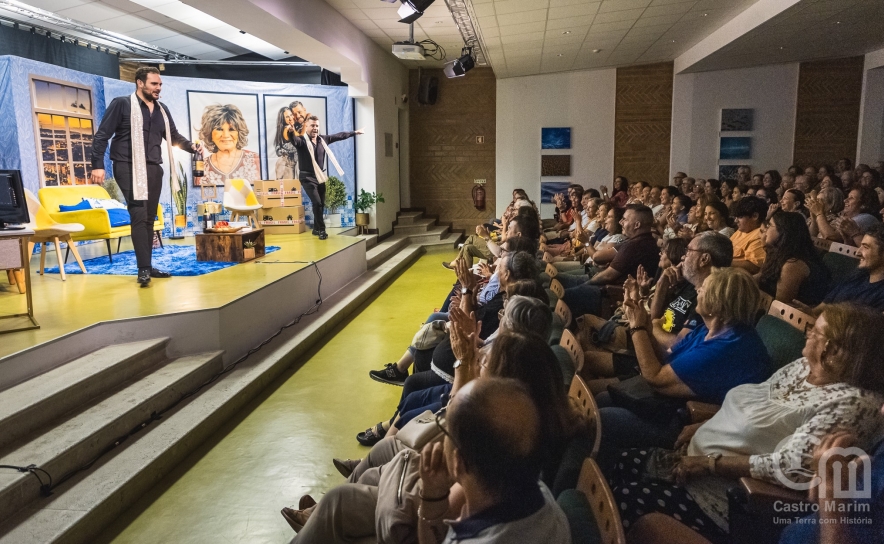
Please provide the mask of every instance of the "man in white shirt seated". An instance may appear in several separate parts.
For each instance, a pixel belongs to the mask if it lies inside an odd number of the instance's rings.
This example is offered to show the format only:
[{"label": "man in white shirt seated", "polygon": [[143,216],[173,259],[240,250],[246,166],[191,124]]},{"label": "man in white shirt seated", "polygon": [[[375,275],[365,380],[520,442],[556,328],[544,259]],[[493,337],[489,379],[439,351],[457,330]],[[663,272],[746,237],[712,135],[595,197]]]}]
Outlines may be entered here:
[{"label": "man in white shirt seated", "polygon": [[[444,442],[426,446],[421,455],[421,503],[418,511],[420,544],[458,543],[487,544],[542,542],[552,544],[570,544],[571,536],[567,519],[547,488],[539,481],[543,446],[539,441],[542,423],[537,408],[525,388],[514,379],[484,378],[472,381],[458,391],[449,402],[444,421],[436,420],[445,434]],[[442,521],[449,508],[450,488],[456,483],[462,490],[465,502],[458,519]]]}]

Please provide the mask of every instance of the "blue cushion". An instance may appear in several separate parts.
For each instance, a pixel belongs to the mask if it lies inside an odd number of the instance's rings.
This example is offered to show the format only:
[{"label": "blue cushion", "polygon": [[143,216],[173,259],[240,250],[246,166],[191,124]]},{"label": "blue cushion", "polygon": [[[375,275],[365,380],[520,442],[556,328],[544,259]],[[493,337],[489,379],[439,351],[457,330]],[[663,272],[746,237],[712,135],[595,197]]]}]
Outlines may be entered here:
[{"label": "blue cushion", "polygon": [[124,209],[106,209],[112,227],[116,227],[128,225],[131,223],[130,216],[128,210]]},{"label": "blue cushion", "polygon": [[84,199],[76,205],[59,205],[59,212],[65,212],[76,211],[93,209],[90,203]]}]

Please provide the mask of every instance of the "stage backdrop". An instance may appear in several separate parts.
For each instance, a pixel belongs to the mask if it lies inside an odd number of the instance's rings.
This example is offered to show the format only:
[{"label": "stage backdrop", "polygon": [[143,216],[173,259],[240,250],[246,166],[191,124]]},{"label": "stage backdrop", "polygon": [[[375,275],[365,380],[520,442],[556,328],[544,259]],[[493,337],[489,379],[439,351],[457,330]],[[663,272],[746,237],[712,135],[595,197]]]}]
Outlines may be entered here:
[{"label": "stage backdrop", "polygon": [[[233,104],[238,108],[248,129],[248,143],[244,149],[256,154],[260,179],[274,179],[277,155],[273,144],[279,111],[283,104],[301,101],[309,112],[320,116],[322,134],[354,130],[353,106],[346,87],[299,84],[262,83],[177,77],[163,77],[163,91],[160,100],[167,105],[180,132],[190,139],[198,130],[205,106]],[[41,187],[33,106],[30,79],[34,77],[62,84],[68,83],[91,90],[95,131],[100,123],[108,103],[115,97],[129,95],[134,91],[134,84],[81,72],[17,57],[0,55],[0,169],[21,169],[26,188],[36,193]],[[355,193],[355,143],[352,139],[330,145],[345,173],[343,180],[349,196]],[[200,198],[200,190],[192,186],[190,154],[175,150],[175,160],[183,165],[188,181],[188,230],[193,230],[196,205]],[[170,163],[163,146],[164,189],[161,201],[166,212],[167,234],[171,232],[172,211],[170,207],[169,175]],[[110,161],[106,158],[106,170],[110,172]],[[192,108],[200,111],[191,114]]]}]

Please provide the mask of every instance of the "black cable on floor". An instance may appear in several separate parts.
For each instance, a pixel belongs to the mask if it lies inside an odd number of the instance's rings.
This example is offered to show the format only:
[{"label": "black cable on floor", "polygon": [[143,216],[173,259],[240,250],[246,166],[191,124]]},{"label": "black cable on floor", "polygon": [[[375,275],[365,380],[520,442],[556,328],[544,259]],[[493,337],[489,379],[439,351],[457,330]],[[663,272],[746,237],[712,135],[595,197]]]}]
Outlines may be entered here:
[{"label": "black cable on floor", "polygon": [[[184,400],[196,394],[205,387],[213,383],[268,344],[285,330],[298,324],[304,317],[316,313],[323,303],[321,291],[322,275],[317,263],[313,261],[256,261],[257,264],[312,264],[318,278],[317,297],[316,302],[306,311],[281,328],[230,365],[190,391],[184,394],[170,406],[158,412],[153,412],[150,417],[110,443],[90,460],[64,474],[57,482],[53,482],[52,476],[45,470],[33,464],[27,466],[5,465],[0,465],[0,469],[11,469],[22,473],[29,472],[40,481],[40,491],[43,496],[48,496],[52,494],[52,490],[63,484],[77,474],[90,468],[101,458],[131,437],[162,417],[166,413],[178,406]],[[48,483],[44,483],[42,479],[36,472],[44,473],[48,479]]]}]

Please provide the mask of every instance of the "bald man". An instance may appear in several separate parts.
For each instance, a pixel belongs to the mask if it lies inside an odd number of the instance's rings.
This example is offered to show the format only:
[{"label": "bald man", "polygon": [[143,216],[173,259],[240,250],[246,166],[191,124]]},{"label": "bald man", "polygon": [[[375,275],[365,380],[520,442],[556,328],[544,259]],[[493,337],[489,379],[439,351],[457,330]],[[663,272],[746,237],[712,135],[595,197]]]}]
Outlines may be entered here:
[{"label": "bald man", "polygon": [[[483,544],[520,542],[571,543],[571,537],[567,519],[548,490],[539,480],[542,459],[540,437],[542,423],[535,405],[523,385],[512,379],[482,378],[471,382],[459,390],[449,403],[444,424],[440,423],[445,435],[444,442],[425,446],[421,455],[421,499],[418,514],[418,535],[420,544],[459,543]],[[465,501],[458,518],[452,521],[443,521],[449,506],[449,493],[453,482],[461,486]]]}]

